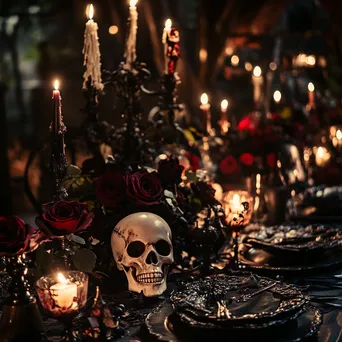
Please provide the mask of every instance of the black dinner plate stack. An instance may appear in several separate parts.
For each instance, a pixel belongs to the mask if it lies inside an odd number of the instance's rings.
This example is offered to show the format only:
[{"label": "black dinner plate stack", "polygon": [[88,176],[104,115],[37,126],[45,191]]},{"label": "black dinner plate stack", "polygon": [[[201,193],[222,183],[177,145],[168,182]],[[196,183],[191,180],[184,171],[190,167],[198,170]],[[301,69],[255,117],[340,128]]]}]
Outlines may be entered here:
[{"label": "black dinner plate stack", "polygon": [[322,318],[319,310],[307,304],[305,298],[299,289],[294,286],[270,279],[249,274],[239,275],[217,275],[197,280],[186,284],[180,289],[173,292],[169,301],[163,304],[149,315],[146,320],[146,325],[150,334],[159,340],[168,341],[194,341],[215,339],[215,341],[225,340],[229,337],[229,341],[243,341],[251,338],[266,341],[299,341],[309,338],[313,338],[316,334]]}]

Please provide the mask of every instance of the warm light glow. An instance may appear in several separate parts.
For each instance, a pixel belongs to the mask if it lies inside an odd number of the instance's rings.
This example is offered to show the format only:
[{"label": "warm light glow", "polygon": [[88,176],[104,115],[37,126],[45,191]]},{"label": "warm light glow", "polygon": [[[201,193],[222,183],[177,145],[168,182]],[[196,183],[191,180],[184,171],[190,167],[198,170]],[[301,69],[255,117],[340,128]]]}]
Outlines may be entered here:
[{"label": "warm light glow", "polygon": [[234,194],[232,200],[232,206],[235,210],[240,208],[241,204],[240,202],[240,198],[239,194]]},{"label": "warm light glow", "polygon": [[59,283],[66,284],[69,282],[68,279],[66,279],[62,273],[58,273],[57,275],[57,279]]},{"label": "warm light glow", "polygon": [[342,139],[342,131],[338,129],[336,133],[336,137],[339,141],[340,140]]},{"label": "warm light glow", "polygon": [[136,7],[136,3],[137,5],[138,0],[130,0],[130,7],[132,8]]},{"label": "warm light glow", "polygon": [[165,29],[170,30],[172,26],[172,22],[171,19],[167,19],[165,22]]},{"label": "warm light glow", "polygon": [[89,20],[93,19],[94,13],[94,9],[93,4],[91,4],[87,6],[87,8],[86,12],[87,16],[89,19]]},{"label": "warm light glow", "polygon": [[209,101],[208,95],[205,93],[204,92],[201,96],[201,99],[200,100],[202,105],[207,105]]},{"label": "warm light glow", "polygon": [[319,148],[318,146],[317,153],[317,157],[321,158],[324,157],[325,153],[326,153],[326,149],[320,146]]},{"label": "warm light glow", "polygon": [[113,25],[109,27],[109,33],[112,35],[114,35],[118,33],[118,26],[114,25]]},{"label": "warm light glow", "polygon": [[201,48],[199,52],[199,58],[202,63],[206,62],[208,53],[207,54],[207,50],[205,48]]},{"label": "warm light glow", "polygon": [[250,71],[248,72],[252,71],[253,67],[251,63],[247,62],[246,61],[245,66],[246,71]]},{"label": "warm light glow", "polygon": [[226,110],[227,110],[229,102],[228,104],[228,100],[224,99],[223,101],[222,99],[221,106],[221,110],[225,111]]},{"label": "warm light glow", "polygon": [[258,66],[256,66],[253,71],[253,75],[256,77],[260,77],[262,72],[261,68]]},{"label": "warm light glow", "polygon": [[277,68],[277,64],[274,62],[272,62],[269,64],[269,68],[273,71],[275,71]]},{"label": "warm light glow", "polygon": [[311,93],[312,92],[315,90],[315,87],[313,83],[311,81],[308,85],[308,89]]},{"label": "warm light glow", "polygon": [[307,64],[312,66],[315,65],[316,61],[316,58],[314,56],[310,55],[306,57],[306,62]]},{"label": "warm light glow", "polygon": [[57,80],[55,80],[54,85],[54,89],[57,90],[59,89],[59,81]]},{"label": "warm light glow", "polygon": [[306,55],[304,54],[300,54],[299,57],[299,59],[301,63],[305,63],[306,59]]},{"label": "warm light glow", "polygon": [[278,90],[276,90],[273,95],[273,98],[276,103],[279,103],[281,99],[281,95],[282,96],[280,91]]},{"label": "warm light glow", "polygon": [[232,47],[230,46],[228,46],[225,50],[226,55],[228,56],[232,55],[234,51]]},{"label": "warm light glow", "polygon": [[239,57],[237,55],[233,55],[231,58],[231,63],[233,66],[237,66],[239,63]]}]

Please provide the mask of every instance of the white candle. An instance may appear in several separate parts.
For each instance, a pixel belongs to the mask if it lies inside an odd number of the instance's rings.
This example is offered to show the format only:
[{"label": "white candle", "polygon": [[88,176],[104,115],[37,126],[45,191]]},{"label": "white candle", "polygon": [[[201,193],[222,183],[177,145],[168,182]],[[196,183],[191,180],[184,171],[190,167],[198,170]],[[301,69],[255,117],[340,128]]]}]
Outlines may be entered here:
[{"label": "white candle", "polygon": [[330,154],[329,152],[325,147],[319,146],[316,151],[315,157],[316,165],[322,167],[326,165],[330,159]]},{"label": "white candle", "polygon": [[132,70],[132,65],[135,61],[137,56],[136,55],[136,44],[137,28],[138,14],[136,6],[138,0],[130,0],[129,15],[129,31],[127,36],[125,52],[126,63],[125,65],[128,70]]},{"label": "white candle", "polygon": [[209,135],[212,131],[211,122],[211,116],[209,100],[208,95],[205,93],[204,92],[201,96],[201,105],[200,107],[204,114],[205,118],[206,125],[206,129]]},{"label": "white candle", "polygon": [[221,128],[221,133],[224,134],[228,132],[229,128],[229,124],[227,115],[228,103],[229,105],[228,100],[224,99],[221,103],[221,118],[220,122]]},{"label": "white candle", "polygon": [[50,287],[50,290],[53,298],[58,306],[62,308],[70,308],[73,304],[74,302],[74,298],[77,297],[77,286],[75,283],[71,283],[69,280],[64,277],[62,273],[58,273],[57,278],[58,278],[58,282]]},{"label": "white candle", "polygon": [[83,85],[84,90],[87,86],[87,82],[90,78],[91,84],[96,89],[101,91],[104,87],[102,83],[101,72],[101,66],[99,45],[98,34],[98,27],[97,23],[93,21],[94,9],[92,3],[89,7],[89,10],[87,14],[89,19],[86,24],[84,36],[84,45],[83,49],[84,61],[84,65],[86,69],[83,76],[84,80]]},{"label": "white candle", "polygon": [[168,48],[167,39],[170,32],[171,31],[172,23],[171,19],[167,19],[165,22],[165,26],[163,31],[162,42],[164,45],[164,73],[167,74],[168,72],[168,60],[167,56],[168,52]]},{"label": "white candle", "polygon": [[230,201],[231,211],[231,212],[236,213],[240,212],[238,211],[243,211],[243,205],[241,204],[242,200],[239,195],[240,194],[234,194],[232,200]]},{"label": "white candle", "polygon": [[260,67],[258,66],[257,66],[253,69],[253,73],[252,78],[254,92],[253,93],[253,97],[255,104],[260,104],[262,95],[262,88],[263,80],[261,76],[262,75],[262,71]]}]

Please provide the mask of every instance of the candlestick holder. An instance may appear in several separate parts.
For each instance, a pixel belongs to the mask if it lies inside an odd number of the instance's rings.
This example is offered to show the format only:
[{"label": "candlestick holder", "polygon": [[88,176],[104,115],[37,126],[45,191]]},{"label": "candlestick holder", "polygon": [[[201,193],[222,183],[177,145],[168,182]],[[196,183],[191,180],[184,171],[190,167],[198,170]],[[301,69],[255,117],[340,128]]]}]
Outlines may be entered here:
[{"label": "candlestick holder", "polygon": [[63,274],[62,279],[58,280],[57,274],[41,277],[36,283],[36,288],[39,299],[43,309],[47,314],[59,320],[65,326],[65,332],[64,341],[74,341],[73,324],[73,319],[85,306],[87,302],[88,288],[88,277],[85,273],[76,271],[70,271]]},{"label": "candlestick holder", "polygon": [[114,87],[116,95],[124,100],[124,113],[125,123],[123,128],[116,130],[114,138],[115,142],[112,146],[117,149],[113,152],[116,156],[116,160],[126,165],[134,166],[139,164],[143,165],[148,161],[153,160],[153,156],[151,156],[151,145],[143,133],[146,131],[142,121],[142,109],[140,103],[141,91],[150,92],[142,86],[146,80],[150,78],[150,73],[145,64],[137,61],[136,60],[128,69],[126,64],[122,62],[114,72],[104,71],[105,86],[110,86]]},{"label": "candlestick holder", "polygon": [[99,154],[99,146],[104,143],[105,144],[110,145],[115,131],[115,127],[107,122],[105,121],[99,121],[98,97],[102,94],[102,90],[99,90],[94,87],[90,78],[86,81],[86,86],[83,90],[83,94],[86,100],[86,105],[82,110],[86,116],[83,123],[83,128],[85,140],[88,148],[89,152],[93,153],[95,156]]},{"label": "candlestick holder", "polygon": [[28,270],[27,265],[27,261],[24,254],[6,258],[6,269],[11,278],[11,282],[9,288],[9,295],[4,302],[0,324],[0,342],[19,341],[39,341],[43,339],[45,329],[44,328],[39,310],[37,304],[36,299],[31,295],[29,286],[27,281],[26,276]]}]

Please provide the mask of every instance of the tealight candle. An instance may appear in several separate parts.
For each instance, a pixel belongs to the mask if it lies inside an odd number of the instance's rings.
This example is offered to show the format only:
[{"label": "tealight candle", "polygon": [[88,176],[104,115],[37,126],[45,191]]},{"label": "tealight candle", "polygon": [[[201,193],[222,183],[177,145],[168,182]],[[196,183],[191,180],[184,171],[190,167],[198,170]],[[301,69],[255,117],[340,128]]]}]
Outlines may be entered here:
[{"label": "tealight candle", "polygon": [[244,211],[244,207],[242,203],[246,201],[249,205],[249,211],[244,214],[244,218],[243,225],[245,225],[250,222],[253,210],[253,198],[247,191],[241,190],[234,191],[230,191],[227,193],[223,194],[223,200],[222,202],[226,216],[226,220],[228,224],[232,224],[234,217],[238,217],[239,214]]},{"label": "tealight candle", "polygon": [[58,273],[57,278],[58,282],[50,287],[50,289],[52,296],[56,303],[56,305],[62,308],[69,308],[73,305],[75,297],[76,299],[77,297],[77,286],[75,283],[71,283],[68,279],[66,279],[62,273]]}]

